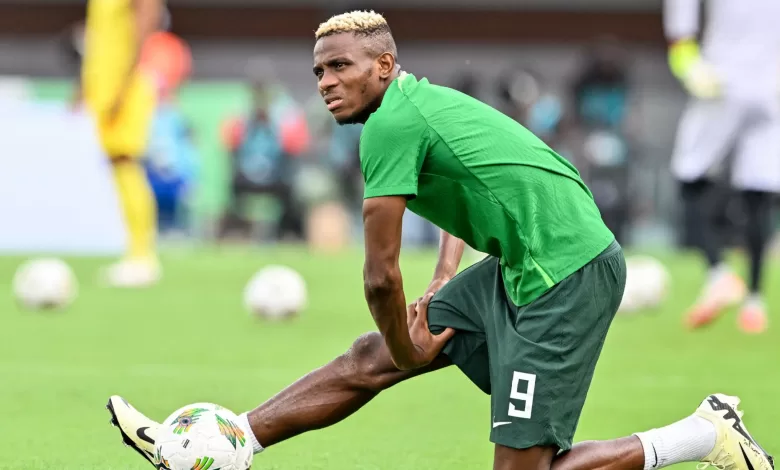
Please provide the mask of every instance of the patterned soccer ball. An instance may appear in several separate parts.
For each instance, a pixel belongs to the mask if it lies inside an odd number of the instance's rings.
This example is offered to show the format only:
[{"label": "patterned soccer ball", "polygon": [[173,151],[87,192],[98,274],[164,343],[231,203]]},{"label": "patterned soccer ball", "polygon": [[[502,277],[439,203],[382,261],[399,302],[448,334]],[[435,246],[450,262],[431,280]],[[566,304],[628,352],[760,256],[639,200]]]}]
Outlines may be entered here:
[{"label": "patterned soccer ball", "polygon": [[253,450],[248,438],[238,425],[238,417],[232,412],[222,407],[209,403],[196,403],[180,408],[164,420],[160,433],[156,441],[156,449],[153,463],[162,470],[250,470],[253,459]]}]

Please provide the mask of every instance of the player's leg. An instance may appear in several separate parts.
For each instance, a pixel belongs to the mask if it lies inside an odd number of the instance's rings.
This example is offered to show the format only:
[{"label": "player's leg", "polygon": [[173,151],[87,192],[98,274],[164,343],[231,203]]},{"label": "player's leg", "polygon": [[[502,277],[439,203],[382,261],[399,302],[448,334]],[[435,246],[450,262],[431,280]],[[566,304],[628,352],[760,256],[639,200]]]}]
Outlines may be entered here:
[{"label": "player's leg", "polygon": [[[447,327],[457,328],[458,333],[445,347],[441,356],[425,368],[409,371],[399,371],[392,362],[387,346],[379,333],[370,333],[359,337],[345,353],[324,366],[308,374],[250,412],[242,414],[240,424],[250,437],[254,437],[253,445],[256,451],[304,432],[329,426],[343,420],[367,403],[383,390],[410,378],[454,364],[458,365],[484,392],[490,393],[487,352],[480,316],[464,317],[452,305],[465,307],[464,300],[475,304],[472,286],[487,272],[494,272],[498,262],[493,258],[476,264],[451,280],[432,300],[427,311],[432,332],[437,333]],[[154,443],[160,425],[139,412],[119,396],[110,397],[108,408],[112,415],[112,423],[119,428],[125,443],[152,463],[154,452]],[[476,313],[485,309],[471,309]],[[455,295],[446,292],[464,294]]]},{"label": "player's leg", "polygon": [[[305,432],[330,426],[346,418],[366,404],[384,390],[407,379],[449,366],[451,363],[447,357],[441,356],[424,368],[408,371],[399,371],[393,363],[385,342],[379,333],[374,332],[360,336],[346,352],[324,366],[306,375],[255,409],[240,416],[239,424],[249,436],[256,453],[267,447]],[[119,396],[110,397],[108,408],[112,416],[111,422],[119,428],[125,443],[151,462],[154,454],[154,444],[160,424],[145,416]]]},{"label": "player's leg", "polygon": [[308,374],[253,410],[241,416],[242,422],[245,418],[256,439],[255,451],[261,450],[258,446],[267,447],[305,432],[330,426],[346,418],[362,407],[384,390],[407,379],[440,369],[451,364],[447,357],[441,356],[428,366],[417,370],[401,371],[396,368],[384,341],[379,333],[373,332],[359,337],[348,351],[323,367]]},{"label": "player's leg", "polygon": [[697,302],[687,314],[685,320],[689,327],[700,327],[714,320],[724,308],[741,300],[745,292],[744,284],[723,262],[721,237],[715,226],[715,212],[718,207],[714,197],[714,185],[708,178],[710,173],[724,158],[733,146],[743,124],[744,109],[722,101],[696,101],[691,103],[682,116],[676,138],[672,166],[672,172],[681,184],[681,196],[687,225],[693,228],[695,244],[707,259],[709,270],[707,282]]},{"label": "player's leg", "polygon": [[745,332],[758,333],[764,331],[767,326],[767,315],[761,295],[761,277],[764,266],[764,255],[772,233],[773,215],[772,209],[774,193],[780,192],[780,128],[780,106],[774,103],[764,105],[768,108],[754,120],[743,136],[737,151],[733,172],[733,185],[740,189],[746,216],[746,245],[750,265],[749,284],[750,294],[739,315],[739,325]]},{"label": "player's leg", "polygon": [[110,282],[115,285],[132,287],[152,284],[159,279],[159,267],[156,255],[157,219],[156,210],[156,202],[144,168],[140,160],[145,152],[155,105],[154,90],[149,82],[140,74],[129,88],[122,107],[115,118],[110,122],[103,116],[99,125],[99,132],[104,149],[111,159],[115,185],[128,233],[128,250],[124,259],[110,268],[107,274]]},{"label": "player's leg", "polygon": [[494,468],[498,470],[524,469],[584,470],[589,469],[648,470],[688,461],[708,462],[719,468],[771,470],[771,459],[747,432],[737,409],[738,399],[721,395],[709,396],[691,416],[665,427],[614,440],[582,442],[572,447],[571,443],[603,343],[622,296],[625,279],[625,264],[621,250],[614,245],[587,265],[561,282],[549,292],[527,306],[496,317],[486,328],[491,356],[493,427],[491,439],[496,445]]},{"label": "player's leg", "polygon": [[746,245],[749,258],[750,269],[749,278],[749,296],[739,315],[739,325],[745,332],[758,333],[762,332],[767,328],[768,318],[762,296],[761,278],[764,267],[764,255],[772,234],[773,219],[772,215],[773,194],[765,191],[743,191],[742,195],[746,212]]},{"label": "player's leg", "polygon": [[589,441],[578,443],[568,451],[556,455],[557,448],[551,447],[536,447],[519,450],[496,445],[494,470],[524,469],[581,470],[651,470],[685,462],[706,462],[717,468],[725,468],[743,470],[773,470],[774,461],[757,443],[747,430],[742,419],[742,413],[737,407],[739,399],[718,394],[707,397],[692,415],[670,425],[631,436],[607,441]]}]

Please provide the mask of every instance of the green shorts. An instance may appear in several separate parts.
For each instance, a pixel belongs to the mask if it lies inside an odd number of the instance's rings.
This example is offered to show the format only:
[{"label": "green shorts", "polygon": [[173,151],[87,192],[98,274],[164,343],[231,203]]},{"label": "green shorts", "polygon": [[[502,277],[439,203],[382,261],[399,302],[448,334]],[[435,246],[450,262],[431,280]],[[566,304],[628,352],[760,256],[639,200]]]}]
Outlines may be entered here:
[{"label": "green shorts", "polygon": [[484,392],[491,395],[492,411],[491,441],[504,446],[521,449],[537,446],[557,446],[561,451],[570,449],[580,415],[607,332],[622,298],[626,276],[625,260],[620,245],[614,241],[605,251],[576,272],[560,282],[536,300],[522,307],[515,306],[506,294],[498,258],[488,257],[465,270],[444,286],[432,299],[428,312],[431,331],[437,333],[447,326],[458,331],[442,352],[456,365]]}]

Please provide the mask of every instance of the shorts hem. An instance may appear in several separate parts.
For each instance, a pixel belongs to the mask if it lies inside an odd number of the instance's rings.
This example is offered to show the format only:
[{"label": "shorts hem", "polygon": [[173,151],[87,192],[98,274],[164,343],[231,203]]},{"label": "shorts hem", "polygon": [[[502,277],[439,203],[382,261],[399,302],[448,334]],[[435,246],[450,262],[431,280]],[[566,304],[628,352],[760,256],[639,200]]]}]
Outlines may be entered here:
[{"label": "shorts hem", "polygon": [[570,450],[572,447],[572,441],[565,441],[549,436],[537,439],[520,440],[509,437],[503,439],[500,437],[495,437],[491,436],[490,441],[495,444],[514,449],[521,450],[536,447],[548,447],[553,446],[557,447],[559,452],[564,452]]}]

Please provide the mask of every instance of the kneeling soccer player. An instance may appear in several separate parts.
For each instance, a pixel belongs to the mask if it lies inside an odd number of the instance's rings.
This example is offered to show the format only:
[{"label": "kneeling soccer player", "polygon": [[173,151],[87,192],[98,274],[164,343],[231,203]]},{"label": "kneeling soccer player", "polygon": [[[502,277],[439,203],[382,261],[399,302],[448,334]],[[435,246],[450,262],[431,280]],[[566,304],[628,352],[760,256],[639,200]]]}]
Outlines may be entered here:
[{"label": "kneeling soccer player", "polygon": [[[495,444],[494,469],[651,469],[686,461],[703,461],[722,469],[770,470],[773,462],[744,428],[737,398],[719,394],[709,395],[691,416],[668,426],[616,440],[571,444],[601,348],[622,296],[626,276],[623,252],[603,223],[591,195],[574,168],[519,124],[477,100],[399,71],[395,42],[383,17],[372,12],[355,12],[335,16],[318,28],[313,70],[326,105],[339,123],[365,122],[359,154],[366,183],[364,209],[366,255],[364,276],[366,300],[380,332],[360,336],[346,353],[307,375],[254,410],[241,415],[241,424],[257,451],[304,432],[329,426],[351,415],[385,389],[407,379],[455,364],[492,399],[492,440]],[[434,279],[425,295],[406,308],[399,265],[402,215],[407,207],[444,229]],[[160,427],[117,396],[108,403],[125,441],[154,464],[154,439]],[[456,276],[464,243],[491,255]]]}]

